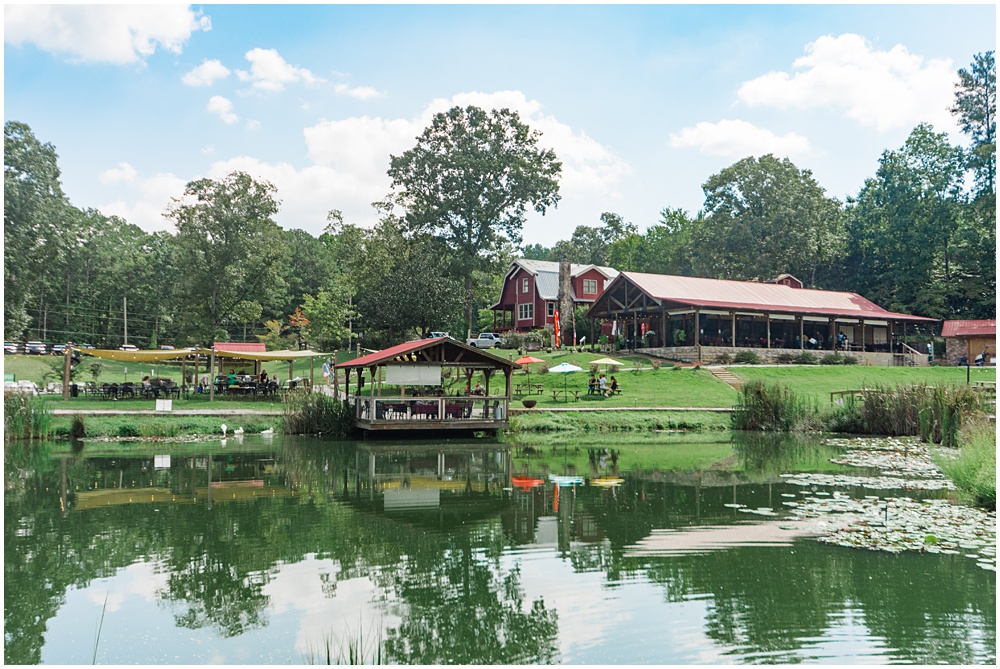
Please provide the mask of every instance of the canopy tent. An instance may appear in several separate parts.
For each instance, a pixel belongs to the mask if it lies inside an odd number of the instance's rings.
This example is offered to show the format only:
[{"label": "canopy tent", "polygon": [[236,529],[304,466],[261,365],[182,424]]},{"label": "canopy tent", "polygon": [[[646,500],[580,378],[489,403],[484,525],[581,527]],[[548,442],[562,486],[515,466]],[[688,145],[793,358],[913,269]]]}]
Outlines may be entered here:
[{"label": "canopy tent", "polygon": [[[68,361],[72,351],[99,358],[118,361],[142,363],[181,359],[185,359],[193,355],[204,355],[210,357],[210,369],[214,369],[216,359],[239,360],[248,360],[256,362],[279,361],[289,361],[289,380],[292,375],[292,365],[295,360],[306,358],[310,359],[310,387],[312,384],[314,372],[312,359],[318,356],[331,356],[335,354],[319,352],[310,350],[298,351],[287,350],[283,351],[249,352],[224,351],[195,347],[166,350],[159,349],[145,350],[93,349],[74,347],[67,347],[67,363],[64,370],[64,399],[68,399],[70,366]],[[210,391],[210,399],[214,399],[214,383]],[[194,357],[196,368],[198,358]]]}]

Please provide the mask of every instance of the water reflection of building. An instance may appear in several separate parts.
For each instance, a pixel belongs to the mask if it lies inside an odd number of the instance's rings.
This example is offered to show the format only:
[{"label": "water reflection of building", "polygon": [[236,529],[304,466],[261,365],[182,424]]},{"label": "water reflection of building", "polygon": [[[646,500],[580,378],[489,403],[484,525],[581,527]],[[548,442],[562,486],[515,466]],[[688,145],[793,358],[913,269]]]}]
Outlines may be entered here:
[{"label": "water reflection of building", "polygon": [[356,448],[353,467],[349,463],[345,470],[341,492],[343,499],[359,509],[380,513],[392,514],[422,523],[428,522],[443,528],[456,520],[466,520],[494,515],[510,501],[511,448],[507,445],[493,443],[475,444],[437,444],[363,444]]},{"label": "water reflection of building", "polygon": [[71,481],[66,474],[69,460],[64,458],[60,488],[62,509],[79,511],[128,504],[207,504],[258,499],[264,497],[293,497],[297,492],[276,465],[275,457],[269,454],[233,452],[222,454],[183,456],[158,455],[143,457],[93,458],[87,460],[86,480]]}]

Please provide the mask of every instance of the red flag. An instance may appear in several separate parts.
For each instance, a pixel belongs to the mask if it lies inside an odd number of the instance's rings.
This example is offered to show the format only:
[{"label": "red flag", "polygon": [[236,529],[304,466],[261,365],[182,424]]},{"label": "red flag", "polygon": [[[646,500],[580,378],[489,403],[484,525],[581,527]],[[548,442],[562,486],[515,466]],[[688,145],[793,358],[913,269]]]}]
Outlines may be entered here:
[{"label": "red flag", "polygon": [[560,335],[560,316],[559,311],[557,308],[554,312],[554,324],[555,344],[556,348],[559,348],[561,344]]}]

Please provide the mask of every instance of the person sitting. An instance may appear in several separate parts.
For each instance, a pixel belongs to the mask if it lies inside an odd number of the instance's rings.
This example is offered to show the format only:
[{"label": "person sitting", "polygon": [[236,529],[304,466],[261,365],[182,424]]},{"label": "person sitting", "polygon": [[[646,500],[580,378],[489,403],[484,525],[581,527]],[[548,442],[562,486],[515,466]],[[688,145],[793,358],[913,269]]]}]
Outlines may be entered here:
[{"label": "person sitting", "polygon": [[619,392],[618,383],[614,375],[610,376],[610,394],[613,395]]},{"label": "person sitting", "polygon": [[473,391],[473,395],[485,396],[485,390],[481,382],[477,382],[477,383]]},{"label": "person sitting", "polygon": [[262,370],[260,374],[259,381],[262,384],[266,384],[268,380],[268,376],[266,371]]},{"label": "person sitting", "polygon": [[227,376],[227,385],[231,387],[237,385],[236,375],[233,369],[230,370]]},{"label": "person sitting", "polygon": [[598,383],[599,387],[599,391],[602,396],[607,396],[607,380],[602,372],[599,376]]},{"label": "person sitting", "polygon": [[588,385],[588,389],[587,394],[590,395],[595,394],[597,389],[597,383],[596,378],[592,375],[589,380]]}]

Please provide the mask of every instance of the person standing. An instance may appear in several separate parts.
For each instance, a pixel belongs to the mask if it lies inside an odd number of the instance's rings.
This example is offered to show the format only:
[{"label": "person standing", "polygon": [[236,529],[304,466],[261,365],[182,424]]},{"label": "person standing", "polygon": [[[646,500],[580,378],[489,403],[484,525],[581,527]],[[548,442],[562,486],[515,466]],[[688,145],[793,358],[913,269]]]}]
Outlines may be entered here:
[{"label": "person standing", "polygon": [[322,367],[322,371],[323,381],[324,385],[329,385],[331,371],[330,368],[330,363],[329,359],[324,361]]}]

